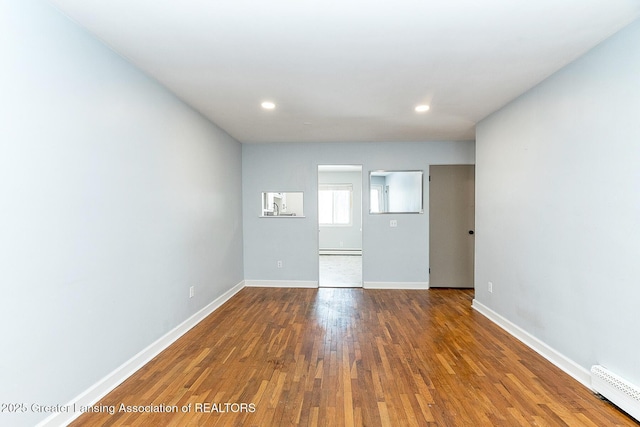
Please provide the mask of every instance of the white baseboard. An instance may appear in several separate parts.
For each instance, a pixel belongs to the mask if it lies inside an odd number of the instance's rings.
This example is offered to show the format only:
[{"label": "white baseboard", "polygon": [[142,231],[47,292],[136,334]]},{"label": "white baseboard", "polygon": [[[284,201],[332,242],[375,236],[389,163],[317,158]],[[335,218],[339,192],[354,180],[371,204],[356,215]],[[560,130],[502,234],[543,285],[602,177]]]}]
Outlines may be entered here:
[{"label": "white baseboard", "polygon": [[[141,351],[101,380],[69,402],[66,406],[70,408],[79,408],[93,405],[123,382],[146,364],[157,355],[172,344],[183,335],[222,305],[245,286],[245,281],[239,283],[219,297],[197,312],[153,343]],[[80,416],[82,412],[61,412],[53,414],[38,424],[36,427],[65,426]]]},{"label": "white baseboard", "polygon": [[429,289],[429,282],[375,282],[365,281],[362,286],[366,289],[393,289],[416,290],[425,290]]},{"label": "white baseboard", "polygon": [[287,288],[318,288],[318,281],[305,281],[283,280],[245,280],[245,287],[264,287]]},{"label": "white baseboard", "polygon": [[476,300],[475,298],[472,303],[472,307],[477,311],[532,349],[556,366],[589,389],[592,389],[591,384],[591,375],[589,371],[540,340],[505,318]]}]

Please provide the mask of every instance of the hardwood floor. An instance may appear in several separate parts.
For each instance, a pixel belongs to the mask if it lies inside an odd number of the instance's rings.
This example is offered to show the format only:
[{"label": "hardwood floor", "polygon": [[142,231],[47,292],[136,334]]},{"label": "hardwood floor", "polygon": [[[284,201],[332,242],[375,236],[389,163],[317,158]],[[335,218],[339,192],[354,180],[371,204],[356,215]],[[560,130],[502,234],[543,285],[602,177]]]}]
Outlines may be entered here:
[{"label": "hardwood floor", "polygon": [[[507,426],[636,426],[633,420],[593,394],[540,356],[470,308],[473,290],[436,289],[421,291],[344,289],[297,289],[245,288],[215,312],[108,395],[94,408],[108,411],[113,405],[114,413],[85,413],[72,426],[200,426]],[[176,407],[176,413],[120,412],[121,406],[157,405],[155,409]]]}]

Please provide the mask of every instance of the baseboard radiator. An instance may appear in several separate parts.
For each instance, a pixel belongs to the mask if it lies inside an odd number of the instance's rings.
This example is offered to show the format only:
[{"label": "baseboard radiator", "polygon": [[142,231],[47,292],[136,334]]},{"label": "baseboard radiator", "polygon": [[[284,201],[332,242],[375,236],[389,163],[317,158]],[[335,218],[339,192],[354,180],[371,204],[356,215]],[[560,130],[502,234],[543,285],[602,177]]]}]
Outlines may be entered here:
[{"label": "baseboard radiator", "polygon": [[600,365],[594,365],[591,369],[592,389],[598,393],[640,422],[640,387],[632,384]]},{"label": "baseboard radiator", "polygon": [[320,255],[362,255],[362,250],[358,249],[320,249],[319,252]]}]

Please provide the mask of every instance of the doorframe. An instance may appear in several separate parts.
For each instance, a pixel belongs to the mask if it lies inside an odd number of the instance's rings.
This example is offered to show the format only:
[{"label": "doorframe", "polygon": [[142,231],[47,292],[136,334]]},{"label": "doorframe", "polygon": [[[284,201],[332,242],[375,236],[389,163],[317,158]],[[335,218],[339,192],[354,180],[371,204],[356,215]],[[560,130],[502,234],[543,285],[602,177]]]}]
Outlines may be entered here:
[{"label": "doorframe", "polygon": [[[349,286],[356,288],[364,288],[363,271],[363,266],[364,254],[362,247],[364,229],[363,225],[364,221],[364,194],[365,188],[363,180],[363,165],[352,163],[344,164],[328,163],[316,164],[316,176],[317,180],[316,185],[317,207],[317,221],[316,225],[318,228],[318,244],[316,250],[316,254],[318,261],[318,287],[322,287],[320,279],[320,228],[319,217],[320,205],[319,196],[321,167],[334,168],[336,172],[344,171],[345,172],[360,172],[359,180],[360,184],[360,219],[359,217],[360,228],[359,232],[361,265],[360,270],[360,282],[359,286]],[[355,195],[355,191],[352,191],[352,199],[351,203],[352,209],[352,223],[355,217],[353,212]]]}]

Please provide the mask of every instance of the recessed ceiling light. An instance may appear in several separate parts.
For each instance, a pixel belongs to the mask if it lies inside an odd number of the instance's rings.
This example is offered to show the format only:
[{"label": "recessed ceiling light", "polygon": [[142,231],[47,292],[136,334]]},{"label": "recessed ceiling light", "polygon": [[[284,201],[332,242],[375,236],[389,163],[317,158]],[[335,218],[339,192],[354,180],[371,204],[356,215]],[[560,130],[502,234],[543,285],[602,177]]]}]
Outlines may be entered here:
[{"label": "recessed ceiling light", "polygon": [[275,108],[276,106],[273,102],[265,101],[264,103],[263,101],[261,105],[263,109],[271,110]]},{"label": "recessed ceiling light", "polygon": [[426,105],[422,104],[424,105],[419,105],[415,107],[415,111],[420,113],[424,112],[429,111],[430,107],[429,105]]}]

